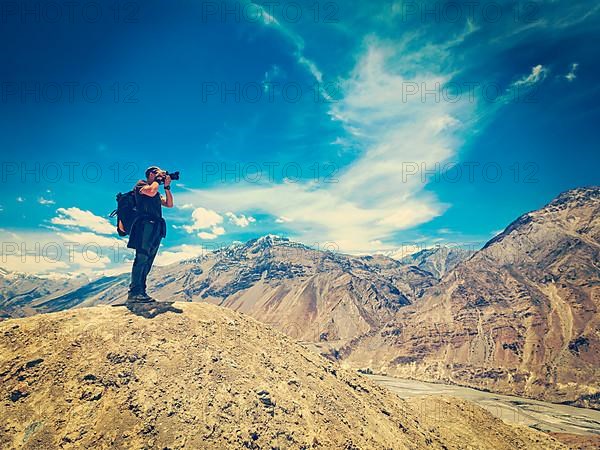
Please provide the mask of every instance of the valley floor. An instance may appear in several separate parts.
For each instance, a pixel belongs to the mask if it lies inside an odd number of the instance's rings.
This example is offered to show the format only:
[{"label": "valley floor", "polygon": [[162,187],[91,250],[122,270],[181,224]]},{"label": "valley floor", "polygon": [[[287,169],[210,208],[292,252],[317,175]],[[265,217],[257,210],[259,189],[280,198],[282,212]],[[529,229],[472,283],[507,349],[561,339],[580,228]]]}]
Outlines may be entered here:
[{"label": "valley floor", "polygon": [[[431,383],[385,376],[369,375],[370,379],[386,387],[401,397],[405,399],[426,395],[449,395],[473,402],[489,411],[494,415],[509,423],[519,425],[528,426],[544,432],[586,435],[595,442],[597,438],[600,443],[600,411],[557,404],[511,396],[492,393],[459,386]],[[442,410],[440,412],[440,420],[444,419]]]}]

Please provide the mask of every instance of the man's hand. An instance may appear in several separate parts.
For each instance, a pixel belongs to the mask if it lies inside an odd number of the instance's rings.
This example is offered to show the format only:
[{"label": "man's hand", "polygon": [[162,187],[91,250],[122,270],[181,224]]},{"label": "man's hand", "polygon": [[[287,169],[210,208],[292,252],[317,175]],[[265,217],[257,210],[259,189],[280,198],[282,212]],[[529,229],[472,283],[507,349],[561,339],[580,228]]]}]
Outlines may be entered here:
[{"label": "man's hand", "polygon": [[167,175],[166,176],[166,171],[160,171],[156,173],[155,177],[155,181],[161,184],[163,183]]},{"label": "man's hand", "polygon": [[163,179],[164,182],[165,192],[166,197],[161,197],[161,201],[162,205],[168,208],[172,208],[174,204],[173,200],[173,196],[169,187],[171,183],[171,177],[165,173],[165,175]]}]

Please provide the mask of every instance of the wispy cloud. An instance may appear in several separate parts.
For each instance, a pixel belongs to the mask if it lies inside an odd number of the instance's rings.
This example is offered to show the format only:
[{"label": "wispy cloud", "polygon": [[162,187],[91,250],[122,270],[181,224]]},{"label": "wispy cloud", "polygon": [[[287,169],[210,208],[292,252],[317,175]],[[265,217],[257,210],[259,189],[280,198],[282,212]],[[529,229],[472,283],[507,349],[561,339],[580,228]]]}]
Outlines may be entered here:
[{"label": "wispy cloud", "polygon": [[531,73],[521,78],[513,83],[513,87],[527,87],[535,84],[545,79],[549,72],[550,71],[541,64],[535,66],[531,69]]},{"label": "wispy cloud", "polygon": [[[343,138],[351,140],[364,151],[355,161],[340,172],[338,183],[295,183],[238,185],[184,193],[184,202],[194,203],[200,197],[204,206],[218,211],[225,205],[233,210],[258,211],[272,215],[277,223],[285,223],[293,238],[307,242],[332,241],[343,251],[360,251],[373,248],[373,242],[382,242],[398,231],[416,226],[442,214],[447,207],[425,190],[426,184],[418,174],[404,179],[402,173],[407,166],[430,169],[456,155],[460,141],[462,117],[474,106],[465,102],[450,103],[433,99],[423,101],[421,95],[406,96],[406,87],[415,85],[439,88],[450,79],[451,74],[431,71],[435,64],[428,64],[426,70],[415,72],[418,60],[445,52],[448,47],[428,46],[421,55],[403,53],[401,48],[371,38],[365,44],[364,49],[358,57],[354,69],[343,83],[344,89],[342,99],[331,106],[330,116],[342,123],[347,133]],[[411,62],[412,75],[405,75],[403,61]]]},{"label": "wispy cloud", "polygon": [[294,54],[299,65],[305,67],[309,73],[313,76],[316,81],[320,83],[323,81],[323,74],[314,61],[306,57],[304,53],[305,45],[304,39],[297,33],[293,31],[290,27],[283,24],[272,15],[268,13],[266,9],[257,3],[251,2],[247,2],[252,4],[253,8],[257,8],[260,13],[259,16],[263,25],[270,27],[276,30],[284,36],[295,47]]},{"label": "wispy cloud", "polygon": [[576,79],[576,72],[578,68],[579,64],[577,63],[572,63],[570,67],[570,70],[565,77],[570,83]]},{"label": "wispy cloud", "polygon": [[38,199],[38,203],[42,205],[54,205],[56,202],[54,200],[43,198],[45,197],[41,197]]}]

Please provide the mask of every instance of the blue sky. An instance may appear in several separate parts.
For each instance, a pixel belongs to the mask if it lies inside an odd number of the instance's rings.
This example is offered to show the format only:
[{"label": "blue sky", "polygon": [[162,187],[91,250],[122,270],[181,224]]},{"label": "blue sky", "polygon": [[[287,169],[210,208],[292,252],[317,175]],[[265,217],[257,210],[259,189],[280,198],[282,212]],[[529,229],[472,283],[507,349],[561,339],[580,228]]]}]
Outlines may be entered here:
[{"label": "blue sky", "polygon": [[160,260],[164,264],[212,248],[272,232],[315,246],[355,253],[392,252],[398,248],[446,244],[478,247],[522,213],[538,208],[566,189],[599,183],[598,124],[600,120],[597,52],[592,44],[600,37],[600,6],[595,2],[554,1],[466,3],[378,1],[368,2],[149,2],[99,3],[96,9],[46,2],[37,3],[39,10],[24,10],[22,4],[0,11],[0,47],[2,182],[5,188],[0,204],[3,267],[37,273],[96,273],[123,270],[130,256],[105,217],[114,207],[115,192],[128,190],[151,163],[182,172],[182,181],[173,188],[177,207],[165,213],[170,226]]}]

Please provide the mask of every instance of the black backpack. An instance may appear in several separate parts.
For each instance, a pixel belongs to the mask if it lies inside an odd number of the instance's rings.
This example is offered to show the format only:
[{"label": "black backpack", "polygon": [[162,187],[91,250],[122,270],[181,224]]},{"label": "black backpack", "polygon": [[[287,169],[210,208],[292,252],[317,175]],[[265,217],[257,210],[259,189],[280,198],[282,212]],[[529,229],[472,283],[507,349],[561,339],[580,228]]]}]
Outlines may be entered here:
[{"label": "black backpack", "polygon": [[126,236],[130,233],[132,224],[137,215],[135,193],[133,190],[126,193],[119,193],[116,195],[117,207],[110,215],[110,217],[117,216],[117,233],[121,236]]}]

